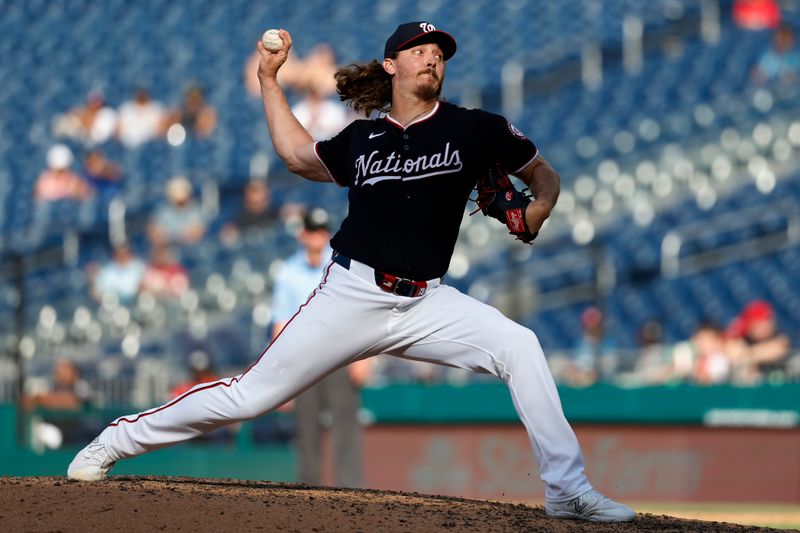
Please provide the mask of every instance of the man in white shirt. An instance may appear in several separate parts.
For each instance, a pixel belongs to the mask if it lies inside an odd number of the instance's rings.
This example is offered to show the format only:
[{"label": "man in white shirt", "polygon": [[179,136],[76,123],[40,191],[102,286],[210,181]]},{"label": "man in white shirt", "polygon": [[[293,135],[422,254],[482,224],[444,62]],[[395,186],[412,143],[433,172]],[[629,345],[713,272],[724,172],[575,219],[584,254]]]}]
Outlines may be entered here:
[{"label": "man in white shirt", "polygon": [[134,148],[163,135],[165,122],[167,117],[165,108],[162,104],[151,99],[149,93],[146,89],[139,89],[136,93],[134,100],[124,103],[119,110],[118,136],[120,140],[126,147]]},{"label": "man in white shirt", "polygon": [[348,125],[351,120],[344,105],[326,97],[314,84],[310,84],[303,99],[292,107],[292,112],[298,120],[306,129],[314,140],[324,140],[332,137]]}]

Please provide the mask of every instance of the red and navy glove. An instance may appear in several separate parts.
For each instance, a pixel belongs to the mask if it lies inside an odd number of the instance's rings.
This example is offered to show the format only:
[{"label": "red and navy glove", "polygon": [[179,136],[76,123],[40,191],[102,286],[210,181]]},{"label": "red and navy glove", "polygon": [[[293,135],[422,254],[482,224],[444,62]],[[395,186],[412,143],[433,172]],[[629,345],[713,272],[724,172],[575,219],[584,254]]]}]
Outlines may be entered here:
[{"label": "red and navy glove", "polygon": [[524,191],[517,190],[512,183],[506,170],[501,165],[494,165],[484,176],[479,179],[476,188],[478,193],[476,201],[481,212],[485,215],[496,219],[505,224],[510,229],[510,234],[530,245],[539,233],[530,233],[525,216],[526,208],[531,201]]}]

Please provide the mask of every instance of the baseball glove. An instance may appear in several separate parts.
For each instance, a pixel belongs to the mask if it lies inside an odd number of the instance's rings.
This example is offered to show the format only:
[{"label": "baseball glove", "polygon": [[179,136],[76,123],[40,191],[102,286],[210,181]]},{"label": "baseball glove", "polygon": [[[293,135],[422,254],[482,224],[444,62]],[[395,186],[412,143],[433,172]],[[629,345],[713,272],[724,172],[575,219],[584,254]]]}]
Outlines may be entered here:
[{"label": "baseball glove", "polygon": [[508,227],[512,235],[530,245],[539,233],[530,233],[525,217],[526,206],[531,202],[530,195],[525,193],[526,189],[521,191],[516,189],[510,180],[507,172],[501,165],[494,165],[487,173],[479,179],[476,187],[478,208],[471,215],[479,210],[485,215],[497,219]]}]

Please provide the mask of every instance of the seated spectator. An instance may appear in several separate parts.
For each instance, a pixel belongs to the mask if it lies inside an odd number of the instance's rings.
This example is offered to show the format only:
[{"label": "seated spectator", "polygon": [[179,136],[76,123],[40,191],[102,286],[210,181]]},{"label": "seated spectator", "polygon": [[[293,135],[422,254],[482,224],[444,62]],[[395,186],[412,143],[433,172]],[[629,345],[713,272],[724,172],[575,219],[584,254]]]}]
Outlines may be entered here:
[{"label": "seated spectator", "polygon": [[702,385],[712,385],[726,383],[733,379],[735,368],[735,359],[730,352],[722,328],[712,323],[703,323],[696,329],[690,341],[694,350],[693,359],[694,363],[692,374],[692,381]]},{"label": "seated spectator", "polygon": [[306,88],[303,99],[294,105],[291,111],[312,137],[316,141],[329,139],[339,133],[351,121],[346,108],[341,102],[326,97],[322,87],[317,83],[313,81]]},{"label": "seated spectator", "polygon": [[660,384],[669,382],[675,378],[675,374],[671,348],[663,342],[663,328],[660,322],[651,319],[643,325],[638,334],[640,345],[640,352],[634,366],[634,373],[641,382],[647,384]]},{"label": "seated spectator", "polygon": [[768,82],[775,82],[792,83],[796,81],[800,72],[800,53],[795,44],[795,36],[792,28],[783,24],[774,34],[771,48],[762,55],[754,68],[752,76],[755,83],[762,84]]},{"label": "seated spectator", "polygon": [[165,244],[154,245],[151,251],[151,259],[145,270],[140,288],[141,291],[151,293],[157,297],[167,299],[179,297],[189,288],[189,278],[187,270],[177,261],[171,249]]},{"label": "seated spectator", "polygon": [[53,127],[55,135],[59,137],[66,137],[80,142],[87,146],[94,146],[105,142],[111,139],[117,129],[117,113],[111,107],[106,106],[103,94],[98,91],[93,91],[88,94],[86,104],[74,108],[64,114],[55,118]]},{"label": "seated spectator", "polygon": [[61,358],[54,362],[50,387],[47,391],[39,392],[24,397],[23,404],[28,409],[40,407],[52,410],[77,410],[90,401],[90,388],[87,382],[81,379],[79,371],[73,362],[67,359]]},{"label": "seated spectator", "polygon": [[48,168],[39,175],[35,184],[34,191],[34,198],[39,201],[76,200],[83,200],[91,196],[91,190],[88,184],[77,174],[70,169],[74,159],[72,152],[66,145],[56,144],[49,149],[46,156]]},{"label": "seated spectator", "polygon": [[[72,361],[60,357],[53,364],[52,375],[46,389],[26,393],[21,402],[23,408],[27,410],[42,409],[49,411],[77,411],[89,404],[91,397],[91,389],[88,383],[80,377],[78,369]],[[83,441],[98,429],[83,416],[70,417],[58,416],[51,417],[45,412],[39,421],[35,421],[31,428],[31,439],[34,447],[40,449],[58,449],[65,443],[75,443]]]},{"label": "seated spectator", "polygon": [[169,124],[180,124],[186,131],[188,135],[200,139],[207,139],[212,135],[215,129],[217,121],[217,113],[215,108],[205,102],[203,90],[198,86],[188,88],[184,95],[184,100],[180,107],[172,112],[169,120]]},{"label": "seated spectator", "polygon": [[202,239],[206,232],[206,222],[199,205],[194,199],[192,185],[185,176],[175,176],[168,181],[165,188],[165,194],[167,203],[159,207],[149,223],[148,235],[153,246],[171,244],[184,245],[196,243]]},{"label": "seated spectator", "polygon": [[[258,78],[258,67],[261,57],[257,49],[254,49],[252,53],[248,56],[245,62],[243,72],[244,85],[247,93],[252,97],[260,99],[261,95],[260,84]],[[305,70],[304,63],[297,56],[294,50],[290,50],[289,54],[286,61],[278,72],[278,80],[281,85],[288,88],[295,86],[295,81],[298,77],[302,77]]]},{"label": "seated spectator", "polygon": [[[325,98],[336,93],[336,83],[334,76],[337,66],[332,48],[326,44],[319,44],[312,49],[306,57],[302,58],[295,54],[294,50],[290,51],[288,58],[278,73],[278,83],[287,88],[303,91],[312,84],[316,86]],[[246,90],[252,97],[261,98],[260,86],[257,75],[260,57],[259,51],[255,50],[246,60],[244,68],[244,81]]]},{"label": "seated spectator", "polygon": [[190,371],[190,375],[189,379],[174,386],[170,392],[170,397],[173,399],[182,395],[190,390],[197,385],[214,381],[219,379],[212,367],[209,355],[202,351],[198,350],[191,353],[188,360]]},{"label": "seated spectator", "polygon": [[[196,386],[206,383],[217,381],[219,378],[214,370],[207,352],[196,350],[191,353],[188,359],[188,363],[190,375],[187,380],[179,383],[170,390],[170,396],[173,400],[186,393]],[[240,427],[239,423],[218,429],[212,432],[199,435],[195,442],[214,443],[221,443],[230,442]]]},{"label": "seated spectator", "polygon": [[82,171],[83,176],[85,180],[94,190],[100,198],[107,201],[111,199],[122,191],[122,172],[120,166],[106,158],[104,154],[99,150],[91,150],[86,154]]},{"label": "seated spectator", "polygon": [[761,300],[754,300],[747,305],[736,319],[730,325],[728,333],[732,340],[733,350],[741,359],[746,368],[755,375],[756,379],[760,379],[774,372],[781,373],[785,371],[785,366],[791,351],[791,347],[789,337],[778,330],[774,309],[768,302]]},{"label": "seated spectator", "polygon": [[151,99],[149,92],[145,89],[140,88],[136,92],[134,99],[123,104],[119,110],[119,119],[117,133],[120,141],[128,148],[134,148],[152,140],[163,136],[165,129],[166,113],[162,104]]},{"label": "seated spectator", "polygon": [[223,226],[220,233],[220,239],[223,243],[231,245],[238,241],[241,234],[268,227],[274,224],[278,217],[277,213],[271,208],[271,190],[264,180],[252,180],[245,186],[242,209],[238,211],[234,218]]},{"label": "seated spectator", "polygon": [[338,67],[333,49],[328,43],[321,43],[314,46],[305,59],[305,68],[307,73],[308,79],[304,81],[303,85],[308,86],[312,85],[316,87],[320,94],[326,97],[336,94],[336,81],[334,75]]},{"label": "seated spectator", "polygon": [[605,335],[602,312],[597,307],[589,307],[581,314],[581,323],[583,330],[583,336],[575,348],[573,357],[569,363],[564,376],[568,384],[575,386],[587,386],[593,384],[601,377],[606,378],[611,377],[616,367],[616,356],[613,342]]},{"label": "seated spectator", "polygon": [[107,294],[114,294],[120,303],[127,305],[133,303],[137,296],[145,274],[146,267],[145,263],[134,255],[129,245],[123,244],[114,249],[111,261],[102,266],[94,277],[92,292],[93,297],[101,302]]}]

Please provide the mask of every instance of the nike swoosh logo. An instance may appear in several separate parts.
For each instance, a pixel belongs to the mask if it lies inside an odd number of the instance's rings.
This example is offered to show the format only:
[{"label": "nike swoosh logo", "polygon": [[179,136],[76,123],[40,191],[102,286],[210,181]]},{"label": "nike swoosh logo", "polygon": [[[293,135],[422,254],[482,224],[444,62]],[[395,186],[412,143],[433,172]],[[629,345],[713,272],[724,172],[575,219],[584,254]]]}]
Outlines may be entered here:
[{"label": "nike swoosh logo", "polygon": [[374,138],[378,137],[386,133],[386,131],[384,131],[380,133],[371,133],[369,134],[369,138],[370,140]]}]

